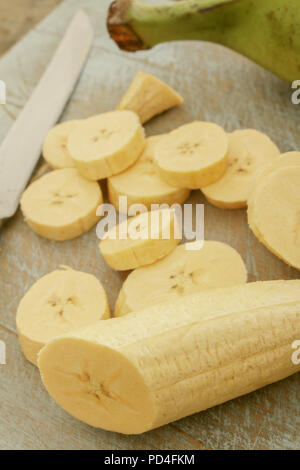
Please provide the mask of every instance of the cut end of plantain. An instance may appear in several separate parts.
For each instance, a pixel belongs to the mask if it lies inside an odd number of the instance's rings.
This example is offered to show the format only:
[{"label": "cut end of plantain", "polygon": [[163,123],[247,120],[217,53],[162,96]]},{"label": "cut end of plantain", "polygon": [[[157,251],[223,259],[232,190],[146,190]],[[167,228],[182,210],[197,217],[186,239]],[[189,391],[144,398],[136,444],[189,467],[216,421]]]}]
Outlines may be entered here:
[{"label": "cut end of plantain", "polygon": [[65,410],[78,419],[92,426],[127,434],[137,434],[144,431],[145,426],[150,430],[155,416],[153,398],[142,376],[132,362],[120,352],[108,346],[97,344],[76,336],[71,336],[62,340],[56,339],[40,352],[38,363],[42,380],[46,388],[55,399]]},{"label": "cut end of plantain", "polygon": [[221,178],[226,170],[227,166],[227,161],[228,139],[227,135],[221,127],[213,123],[197,121],[184,125],[176,129],[165,136],[158,142],[154,150],[154,158],[160,172],[161,177],[170,185],[181,188],[198,189],[213,183]]},{"label": "cut end of plantain", "polygon": [[275,162],[262,170],[253,185],[248,202],[248,223],[253,232],[259,240],[273,253],[288,264],[296,269],[300,270],[300,160],[300,152],[292,152],[283,155]]},{"label": "cut end of plantain", "polygon": [[247,207],[247,201],[252,180],[258,170],[278,158],[280,154],[279,150],[269,137],[258,131],[250,129],[238,130],[228,134],[229,139],[228,158],[228,166],[226,171],[222,178],[213,184],[202,188],[203,193],[209,202],[218,207],[224,209],[237,209]]},{"label": "cut end of plantain", "polygon": [[49,164],[53,169],[71,168],[75,166],[73,161],[68,151],[67,146],[67,142],[69,135],[76,127],[79,122],[78,120],[73,120],[58,124],[49,131],[45,139],[43,147],[43,154],[44,158]]},{"label": "cut end of plantain", "polygon": [[182,97],[177,92],[153,75],[140,71],[139,70],[134,78],[128,90],[122,99],[118,107],[121,110],[130,110],[135,112],[139,116],[141,123],[145,123],[153,117],[175,106],[180,105],[183,101]]},{"label": "cut end of plantain", "polygon": [[81,177],[75,168],[68,168],[53,171],[48,173],[32,183],[25,191],[21,198],[21,208],[26,221],[31,228],[39,235],[46,238],[57,241],[62,241],[72,239],[90,230],[97,222],[99,218],[96,214],[97,207],[103,202],[102,193],[99,184],[96,182],[89,181]]},{"label": "cut end of plantain", "polygon": [[137,115],[131,111],[112,111],[89,118],[80,122],[75,131],[70,133],[67,144],[67,148],[80,174],[84,177],[91,180],[100,180],[122,172],[135,162],[145,148],[145,141],[144,130]]},{"label": "cut end of plantain", "polygon": [[174,210],[166,209],[143,213],[133,218],[126,220],[109,231],[99,245],[100,252],[108,265],[114,269],[122,271],[132,269],[150,264],[164,257],[172,251],[180,241],[181,235],[175,212]]},{"label": "cut end of plantain", "polygon": [[108,190],[110,202],[120,211],[119,198],[126,195],[128,204],[127,205],[128,209],[132,204],[144,204],[149,211],[152,204],[167,204],[170,206],[174,204],[181,204],[190,196],[190,190],[183,188],[175,188],[164,181],[161,177],[158,169],[154,162],[154,148],[163,137],[162,135],[159,135],[146,138],[146,148],[135,164],[120,174],[112,177],[108,179]]},{"label": "cut end of plantain", "polygon": [[177,247],[173,252],[163,259],[148,266],[137,269],[130,273],[123,285],[117,300],[115,309],[114,316],[121,316],[133,311],[166,301],[172,301],[204,290],[223,287],[227,287],[247,282],[247,273],[245,265],[239,253],[227,244],[215,241],[204,241],[202,248],[198,250],[189,250],[188,247],[194,243],[183,244]]},{"label": "cut end of plantain", "polygon": [[21,348],[26,358],[36,366],[38,352],[47,342],[55,337],[86,326],[99,320],[107,319],[110,315],[106,294],[101,284],[93,275],[70,269],[56,270],[44,276],[31,286],[20,302],[17,313],[16,321]]}]

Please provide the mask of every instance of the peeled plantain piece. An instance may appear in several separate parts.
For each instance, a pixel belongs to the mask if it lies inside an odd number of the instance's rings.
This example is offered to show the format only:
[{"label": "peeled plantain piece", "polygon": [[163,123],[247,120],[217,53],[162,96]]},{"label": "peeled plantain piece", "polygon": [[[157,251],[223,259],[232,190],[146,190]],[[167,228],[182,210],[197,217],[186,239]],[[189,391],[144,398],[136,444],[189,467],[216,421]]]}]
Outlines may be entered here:
[{"label": "peeled plantain piece", "polygon": [[226,287],[247,282],[247,273],[245,265],[239,253],[227,244],[215,241],[204,241],[202,248],[198,250],[191,250],[187,249],[195,242],[180,245],[164,259],[145,267],[139,268],[130,273],[122,287],[116,303],[114,316],[121,316],[135,310],[140,310],[146,307],[165,301],[172,301],[187,295],[208,289]]},{"label": "peeled plantain piece", "polygon": [[250,227],[259,240],[271,251],[277,256],[285,262],[296,269],[300,269],[300,156],[300,152],[292,152],[282,155],[275,163],[268,166],[259,174],[252,188],[248,202],[248,222]]},{"label": "peeled plantain piece", "polygon": [[160,176],[159,171],[153,160],[154,148],[163,136],[159,135],[146,138],[146,148],[135,164],[120,174],[112,177],[108,179],[108,190],[110,202],[119,210],[119,197],[123,196],[127,196],[128,207],[133,204],[144,204],[151,211],[151,204],[166,204],[170,205],[183,203],[190,196],[190,190],[183,188],[175,188],[164,181]]},{"label": "peeled plantain piece", "polygon": [[21,300],[18,308],[16,320],[20,344],[25,357],[36,366],[38,352],[47,342],[57,336],[88,325],[96,321],[105,319],[110,316],[106,294],[101,284],[93,275],[71,269],[65,270],[56,270],[44,276],[32,285]]},{"label": "peeled plantain piece", "polygon": [[69,134],[74,130],[79,122],[78,120],[74,120],[61,123],[52,128],[48,133],[45,139],[43,147],[43,155],[45,159],[49,164],[52,168],[57,169],[66,168],[70,168],[75,166],[73,161],[67,149],[67,142]]},{"label": "peeled plantain piece", "polygon": [[99,184],[96,182],[88,181],[80,176],[75,168],[67,168],[50,172],[35,181],[26,189],[21,198],[21,207],[25,220],[34,231],[41,236],[56,241],[62,241],[72,239],[90,230],[97,222],[99,218],[96,214],[97,207],[103,202],[102,193]]},{"label": "peeled plantain piece", "polygon": [[141,123],[144,123],[156,115],[161,113],[175,106],[182,104],[183,100],[181,96],[177,92],[153,75],[140,71],[138,71],[131,84],[121,101],[118,107],[121,110],[131,110],[138,114]]},{"label": "peeled plantain piece", "polygon": [[145,147],[145,141],[144,130],[140,123],[138,116],[134,112],[128,111],[113,111],[94,116],[80,122],[74,131],[70,133],[67,143],[67,148],[74,162],[76,167],[82,176],[91,180],[100,180],[122,172],[136,161],[141,154]]},{"label": "peeled plantain piece", "polygon": [[159,169],[161,177],[169,184],[181,188],[198,189],[218,181],[223,175],[227,167],[227,161],[228,139],[227,135],[221,127],[216,124],[206,122],[197,121],[184,125],[174,130],[161,139],[155,147],[154,152],[154,159]]},{"label": "peeled plantain piece", "polygon": [[96,323],[79,331],[51,340],[40,353],[38,363],[44,385],[53,399],[65,410],[75,417],[95,427],[126,434],[139,434],[233,399],[284,378],[299,371],[300,365],[292,361],[292,344],[300,336],[300,280],[286,281],[268,281],[206,291],[147,308],[124,316]]},{"label": "peeled plantain piece", "polygon": [[269,137],[262,133],[253,129],[248,129],[244,130],[238,130],[229,134],[228,167],[225,173],[221,179],[213,184],[202,188],[202,191],[210,203],[220,208],[227,209],[237,209],[247,207],[247,201],[251,182],[256,172],[262,167],[278,158],[280,154],[279,150]]},{"label": "peeled plantain piece", "polygon": [[116,270],[127,270],[150,264],[164,257],[172,251],[180,241],[181,237],[180,231],[176,216],[175,211],[170,209],[164,209],[143,213],[130,219],[126,220],[110,230],[99,244],[99,248],[102,255],[109,266]]}]

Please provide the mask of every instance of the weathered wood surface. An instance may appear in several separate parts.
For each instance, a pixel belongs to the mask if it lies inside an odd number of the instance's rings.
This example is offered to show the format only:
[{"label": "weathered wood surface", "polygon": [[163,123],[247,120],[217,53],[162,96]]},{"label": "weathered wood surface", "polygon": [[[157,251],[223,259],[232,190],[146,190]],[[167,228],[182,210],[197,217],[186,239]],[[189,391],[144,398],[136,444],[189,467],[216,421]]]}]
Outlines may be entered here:
[{"label": "weathered wood surface", "polygon": [[[95,230],[73,241],[62,243],[50,242],[36,235],[26,226],[19,211],[6,225],[0,233],[0,337],[7,344],[7,365],[0,365],[0,449],[15,449],[300,449],[299,399],[300,374],[241,398],[140,436],[125,436],[94,429],[70,417],[51,400],[40,382],[38,370],[23,359],[17,342],[15,316],[19,300],[34,281],[60,264],[64,264],[93,273],[103,281],[112,307],[122,282],[122,276],[106,267],[98,251]],[[254,127],[269,134],[284,151],[300,149],[299,109],[290,103],[290,90],[288,85],[241,57],[221,47],[198,42],[161,45],[150,51],[131,55],[120,52],[107,36],[105,28],[105,15],[109,0],[68,0],[36,27],[0,61],[0,79],[6,80],[8,91],[7,106],[0,106],[0,140],[2,139],[36,84],[58,43],[68,22],[78,7],[83,8],[90,16],[96,32],[95,42],[86,67],[62,118],[78,118],[114,108],[136,70],[141,69],[152,72],[174,86],[186,98],[183,106],[155,119],[146,126],[148,134],[161,133],[194,119],[212,120],[224,126],[228,131],[238,128]],[[255,238],[247,227],[245,211],[222,211],[205,203],[205,238],[228,242],[241,253],[247,265],[250,280],[285,279],[299,278],[299,272],[290,268],[270,253]],[[192,201],[205,202],[199,191],[192,194]]]},{"label": "weathered wood surface", "polygon": [[10,1],[4,0],[0,0],[0,15],[1,19],[0,24],[0,56],[8,49],[43,18],[56,6],[63,0],[16,0]]}]

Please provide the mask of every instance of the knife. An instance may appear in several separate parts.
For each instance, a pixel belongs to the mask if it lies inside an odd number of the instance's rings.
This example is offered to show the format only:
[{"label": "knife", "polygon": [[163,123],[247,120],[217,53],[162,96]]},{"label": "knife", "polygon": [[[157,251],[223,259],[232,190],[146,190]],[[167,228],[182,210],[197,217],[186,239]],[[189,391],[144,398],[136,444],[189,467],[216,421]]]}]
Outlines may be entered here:
[{"label": "knife", "polygon": [[40,156],[44,140],[50,128],[54,126],[59,118],[74,87],[85,62],[93,39],[93,30],[88,16],[80,9],[73,18],[64,36],[38,84],[21,112],[4,139],[0,147],[0,227],[3,219],[13,216],[17,209],[20,197],[27,184]]}]

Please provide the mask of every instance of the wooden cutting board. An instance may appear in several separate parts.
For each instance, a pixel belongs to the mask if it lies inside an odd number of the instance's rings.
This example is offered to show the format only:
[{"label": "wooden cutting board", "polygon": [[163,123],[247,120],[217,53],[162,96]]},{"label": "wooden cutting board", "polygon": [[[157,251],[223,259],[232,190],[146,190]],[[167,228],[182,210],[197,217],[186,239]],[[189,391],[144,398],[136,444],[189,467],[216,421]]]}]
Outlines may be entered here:
[{"label": "wooden cutting board", "polygon": [[[300,373],[256,392],[140,436],[126,436],[94,429],[74,419],[58,407],[47,394],[40,381],[38,370],[23,358],[18,345],[15,323],[15,316],[18,302],[32,283],[45,274],[63,264],[92,273],[103,281],[112,308],[124,277],[106,266],[98,250],[95,229],[73,241],[56,243],[40,238],[29,229],[20,212],[0,231],[0,337],[7,345],[7,365],[0,365],[0,449],[249,449],[300,449],[299,403]],[[0,106],[0,141],[23,106],[44,70],[74,12],[80,7],[88,13],[95,29],[95,41],[87,65],[61,119],[82,118],[114,108],[137,70],[141,69],[155,74],[175,87],[185,97],[184,105],[152,120],[146,127],[147,134],[163,133],[194,119],[213,121],[223,126],[228,132],[238,128],[254,127],[270,135],[283,151],[300,150],[299,109],[291,103],[291,91],[289,85],[238,55],[219,46],[198,42],[165,44],[141,53],[127,54],[120,51],[107,35],[104,21],[110,0],[67,0],[5,55],[0,62],[0,78],[6,82],[8,91],[7,104]],[[249,280],[290,279],[299,278],[299,272],[290,268],[270,253],[256,239],[248,228],[245,211],[222,211],[206,203],[199,190],[191,195],[192,201],[205,203],[205,238],[227,242],[238,250],[245,260],[249,273]]]}]

